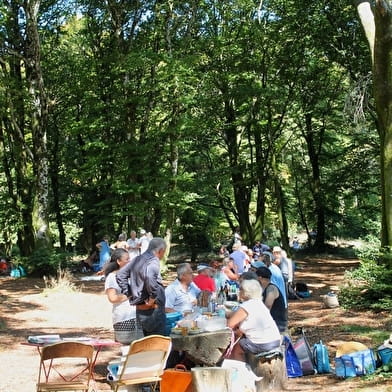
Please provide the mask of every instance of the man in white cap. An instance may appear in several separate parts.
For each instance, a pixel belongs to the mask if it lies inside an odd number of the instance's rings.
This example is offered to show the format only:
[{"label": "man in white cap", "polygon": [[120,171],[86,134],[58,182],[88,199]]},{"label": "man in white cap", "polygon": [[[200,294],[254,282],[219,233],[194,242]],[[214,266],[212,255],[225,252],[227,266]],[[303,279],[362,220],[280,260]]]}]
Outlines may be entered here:
[{"label": "man in white cap", "polygon": [[198,274],[197,276],[193,278],[193,281],[200,290],[204,290],[208,291],[212,293],[215,293],[216,289],[215,281],[211,276],[213,271],[212,270],[210,266],[206,264],[198,264],[197,269]]}]

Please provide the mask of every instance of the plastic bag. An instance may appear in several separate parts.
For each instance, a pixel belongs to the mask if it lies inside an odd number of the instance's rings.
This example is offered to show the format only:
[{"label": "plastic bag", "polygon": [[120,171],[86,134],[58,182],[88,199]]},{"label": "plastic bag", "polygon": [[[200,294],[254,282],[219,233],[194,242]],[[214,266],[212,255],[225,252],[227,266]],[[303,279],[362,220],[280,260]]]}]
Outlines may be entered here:
[{"label": "plastic bag", "polygon": [[285,359],[286,364],[287,376],[290,378],[300,377],[303,376],[303,373],[300,362],[298,358],[292,343],[290,339],[286,336],[284,336],[284,343],[286,352]]}]

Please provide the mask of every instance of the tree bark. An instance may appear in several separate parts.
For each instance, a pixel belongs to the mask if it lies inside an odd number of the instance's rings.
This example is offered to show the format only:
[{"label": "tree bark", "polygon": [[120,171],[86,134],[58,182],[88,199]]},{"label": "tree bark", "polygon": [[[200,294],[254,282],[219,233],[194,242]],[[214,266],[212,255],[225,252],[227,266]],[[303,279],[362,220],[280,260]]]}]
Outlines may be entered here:
[{"label": "tree bark", "polygon": [[249,218],[249,209],[251,194],[251,189],[246,184],[243,171],[238,162],[239,156],[238,144],[237,140],[238,136],[237,130],[235,124],[236,117],[232,102],[228,99],[225,102],[225,112],[226,120],[228,125],[225,131],[225,140],[228,150],[229,162],[231,170],[231,177],[234,195],[237,218],[240,228],[240,232],[245,243],[248,240],[251,229]]},{"label": "tree bark", "polygon": [[382,209],[382,246],[387,247],[392,247],[392,1],[385,1],[377,0],[374,13],[376,29],[374,48],[373,74],[374,86],[374,93],[378,123],[378,127],[381,143],[381,159]]},{"label": "tree bark", "polygon": [[377,116],[377,124],[380,140],[380,151],[382,214],[382,222],[381,243],[382,247],[392,248],[392,0],[376,0],[373,12],[369,1],[363,1],[355,1],[360,19],[370,46],[373,66],[373,82],[374,94]]},{"label": "tree bark", "polygon": [[25,52],[26,72],[31,102],[31,128],[33,141],[34,155],[33,167],[36,178],[36,187],[35,214],[36,218],[35,227],[37,231],[37,245],[46,247],[50,246],[51,242],[49,232],[49,195],[48,188],[49,166],[47,154],[47,99],[44,87],[43,77],[41,68],[40,49],[40,43],[38,29],[38,17],[40,5],[40,0],[25,0],[24,6],[26,17],[26,31]]}]

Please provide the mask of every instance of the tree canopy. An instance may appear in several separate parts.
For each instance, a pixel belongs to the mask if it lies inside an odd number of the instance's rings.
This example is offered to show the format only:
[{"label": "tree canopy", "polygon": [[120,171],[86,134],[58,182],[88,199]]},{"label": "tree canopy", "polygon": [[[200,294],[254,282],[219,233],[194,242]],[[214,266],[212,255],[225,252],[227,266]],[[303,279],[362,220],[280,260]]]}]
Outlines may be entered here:
[{"label": "tree canopy", "polygon": [[52,243],[64,249],[69,242],[87,253],[104,234],[115,235],[142,227],[154,234],[183,240],[193,247],[211,247],[225,240],[238,225],[248,245],[257,239],[275,240],[287,248],[294,233],[316,231],[315,247],[322,248],[329,238],[379,236],[382,217],[382,182],[388,180],[380,176],[380,142],[370,74],[369,48],[354,7],[343,1],[268,0],[257,3],[247,0],[219,1],[167,1],[85,0],[75,1],[5,0],[0,9],[0,101],[0,197],[3,252],[9,253],[12,245],[17,245],[22,255],[29,255],[38,248]]}]

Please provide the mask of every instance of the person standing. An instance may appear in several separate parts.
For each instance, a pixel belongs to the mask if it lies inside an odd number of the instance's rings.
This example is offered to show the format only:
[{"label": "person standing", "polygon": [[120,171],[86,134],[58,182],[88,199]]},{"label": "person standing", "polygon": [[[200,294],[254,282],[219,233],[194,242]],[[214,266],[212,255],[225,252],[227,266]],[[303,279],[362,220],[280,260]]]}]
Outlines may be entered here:
[{"label": "person standing", "polygon": [[271,276],[272,274],[270,269],[266,267],[261,267],[256,270],[257,277],[263,289],[262,294],[263,301],[266,306],[270,311],[272,317],[276,323],[280,332],[282,334],[287,332],[288,320],[288,313],[287,308],[285,304],[284,298],[278,287],[271,282]]},{"label": "person standing", "polygon": [[100,270],[102,270],[105,263],[109,261],[110,259],[110,253],[109,238],[106,234],[99,243],[95,244],[99,251],[99,264]]},{"label": "person standing", "polygon": [[146,230],[142,229],[140,231],[140,235],[141,235],[139,240],[140,244],[140,254],[143,254],[148,248],[149,243],[151,240],[147,235]]},{"label": "person standing", "polygon": [[126,234],[122,233],[120,235],[119,233],[118,239],[115,243],[111,244],[110,247],[113,250],[119,248],[124,248],[122,249],[128,250],[128,245],[126,239]]},{"label": "person standing", "polygon": [[272,275],[271,276],[271,283],[272,283],[277,286],[279,290],[283,296],[286,308],[287,306],[288,308],[288,303],[287,298],[285,281],[282,272],[278,266],[276,264],[272,263],[273,255],[269,252],[263,252],[263,261],[266,267],[270,269]]},{"label": "person standing", "polygon": [[273,249],[273,258],[272,262],[279,267],[282,273],[282,275],[284,279],[286,295],[287,298],[288,289],[289,271],[289,265],[287,260],[282,254],[282,249],[278,246],[274,246]]},{"label": "person standing", "polygon": [[118,248],[113,251],[110,262],[107,265],[105,272],[105,292],[109,301],[112,305],[112,317],[115,340],[116,341],[126,345],[130,344],[134,340],[141,338],[143,334],[141,329],[137,322],[136,315],[136,307],[130,304],[127,296],[121,293],[121,291],[116,280],[116,273],[129,262],[129,254],[124,248]]},{"label": "person standing", "polygon": [[129,256],[130,256],[130,260],[132,260],[140,254],[140,242],[136,235],[136,231],[132,230],[130,233],[130,237],[127,241]]},{"label": "person standing", "polygon": [[167,245],[163,238],[157,237],[151,240],[147,249],[144,253],[138,256],[116,273],[116,279],[122,293],[128,297],[131,305],[136,305],[136,314],[143,330],[144,336],[155,334],[165,335],[166,326],[165,303],[165,293],[160,272],[160,260],[164,257]]},{"label": "person standing", "polygon": [[237,267],[237,272],[240,276],[244,271],[245,269],[246,259],[246,255],[244,251],[242,251],[242,247],[241,242],[235,242],[232,247],[233,252],[228,256],[233,259],[234,263]]}]

